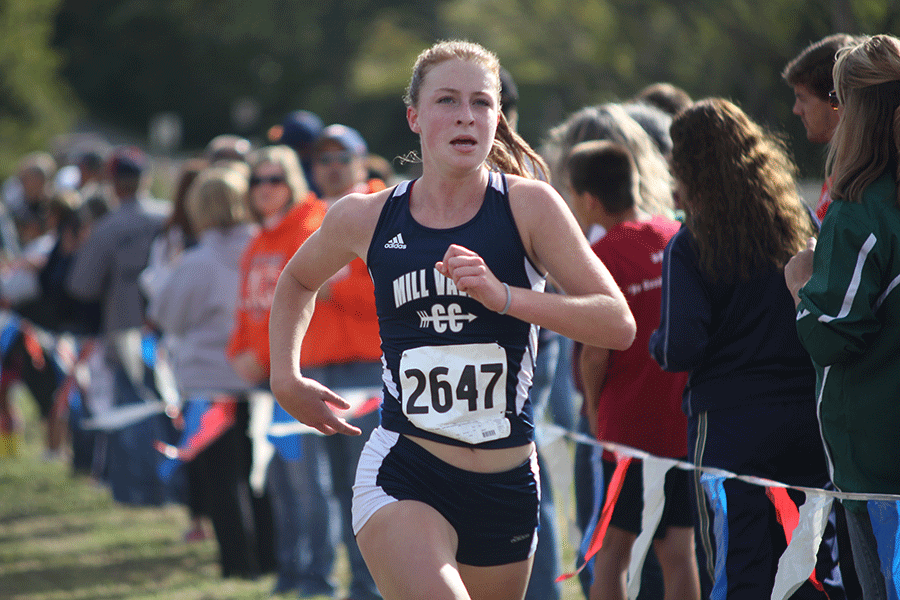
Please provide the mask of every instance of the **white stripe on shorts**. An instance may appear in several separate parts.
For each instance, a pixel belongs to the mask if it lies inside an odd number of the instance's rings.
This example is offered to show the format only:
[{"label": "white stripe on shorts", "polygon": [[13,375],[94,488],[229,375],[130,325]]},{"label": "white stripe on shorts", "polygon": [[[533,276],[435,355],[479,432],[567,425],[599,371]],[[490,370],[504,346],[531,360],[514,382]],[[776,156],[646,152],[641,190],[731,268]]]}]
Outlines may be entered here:
[{"label": "white stripe on shorts", "polygon": [[399,433],[388,431],[379,426],[373,432],[363,448],[359,461],[353,490],[352,509],[352,527],[355,536],[368,520],[381,508],[397,500],[378,486],[376,482],[379,470],[384,460],[399,438]]}]

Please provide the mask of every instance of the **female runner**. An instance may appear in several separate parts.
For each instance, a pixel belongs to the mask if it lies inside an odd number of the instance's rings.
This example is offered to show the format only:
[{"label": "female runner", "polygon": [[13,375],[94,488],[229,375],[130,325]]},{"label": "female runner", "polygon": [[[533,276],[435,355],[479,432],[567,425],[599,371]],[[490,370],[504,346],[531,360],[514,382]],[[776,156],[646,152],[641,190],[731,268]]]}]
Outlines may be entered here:
[{"label": "female runner", "polygon": [[[552,187],[529,176],[544,161],[509,128],[499,109],[499,64],[496,56],[475,43],[441,41],[418,56],[406,97],[408,125],[421,139],[422,177],[374,194],[350,194],[333,205],[323,223],[290,260],[277,284],[270,321],[272,391],[291,415],[326,434],[356,434],[360,432],[330,410],[347,408],[345,400],[299,372],[300,351],[319,287],[357,256],[365,260],[374,281],[384,363],[382,421],[362,452],[354,488],[354,530],[364,557],[382,594],[388,599],[521,599],[525,592],[535,548],[539,491],[531,412],[528,400],[536,348],[536,325],[587,344],[620,350],[630,347],[636,327],[624,297],[605,267],[592,252],[567,206]],[[567,294],[541,294],[548,273]]]}]

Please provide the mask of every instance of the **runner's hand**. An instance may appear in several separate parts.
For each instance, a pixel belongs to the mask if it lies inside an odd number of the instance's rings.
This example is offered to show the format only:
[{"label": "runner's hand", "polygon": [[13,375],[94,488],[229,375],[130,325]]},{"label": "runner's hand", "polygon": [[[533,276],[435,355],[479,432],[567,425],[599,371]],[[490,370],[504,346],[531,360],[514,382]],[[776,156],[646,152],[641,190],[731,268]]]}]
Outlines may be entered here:
[{"label": "runner's hand", "polygon": [[435,266],[440,273],[454,281],[456,287],[484,305],[491,310],[499,312],[505,307],[507,298],[505,287],[489,269],[480,255],[464,247],[455,244],[449,246],[442,261],[437,262]]},{"label": "runner's hand", "polygon": [[326,387],[312,379],[302,377],[286,384],[272,385],[272,391],[277,401],[288,413],[302,423],[311,427],[326,435],[332,435],[337,433],[349,435],[361,435],[361,430],[339,417],[331,410],[331,406],[341,410],[346,410],[350,408],[350,404],[345,400]]}]

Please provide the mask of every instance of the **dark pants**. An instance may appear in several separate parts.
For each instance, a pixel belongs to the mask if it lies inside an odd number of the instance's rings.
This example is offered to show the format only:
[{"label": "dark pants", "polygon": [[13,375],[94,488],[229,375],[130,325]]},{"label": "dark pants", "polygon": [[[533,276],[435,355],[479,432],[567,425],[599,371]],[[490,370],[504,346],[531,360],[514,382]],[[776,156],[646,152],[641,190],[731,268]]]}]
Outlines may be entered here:
[{"label": "dark pants", "polygon": [[[828,482],[826,462],[812,403],[775,403],[704,412],[688,418],[689,459],[697,465],[715,467],[739,474],[760,476],[791,485],[824,488]],[[715,556],[714,513],[699,483],[700,473],[695,471],[694,506],[697,520],[698,556],[704,597],[708,597],[714,586],[726,592],[729,600],[753,600],[770,597],[781,554],[787,546],[782,526],[778,523],[774,507],[764,487],[726,478],[723,484],[727,506],[727,553],[723,570],[716,581]],[[820,580],[825,579],[832,599],[843,595],[834,552],[835,535],[833,527],[825,532],[816,570]],[[791,598],[828,598],[807,582]],[[803,503],[803,493],[789,492],[795,503]]]},{"label": "dark pants", "polygon": [[[255,578],[271,566],[272,543],[271,524],[267,535],[265,518],[260,524],[263,530],[258,532],[256,508],[249,486],[249,474],[251,458],[249,441],[246,434],[248,409],[246,401],[237,404],[236,422],[233,426],[188,463],[193,483],[191,490],[198,502],[196,508],[202,513],[208,515],[212,523],[219,548],[222,577]],[[261,547],[259,541],[267,541],[269,548]]]},{"label": "dark pants", "polygon": [[[173,499],[174,486],[166,483],[159,477],[159,465],[164,458],[153,446],[158,439],[168,443],[176,443],[177,434],[168,417],[163,414],[154,414],[138,422],[106,433],[106,471],[113,497],[117,502],[133,505],[160,505]],[[115,406],[119,407],[143,402],[134,385],[122,367],[116,365],[114,369],[115,393]]]}]

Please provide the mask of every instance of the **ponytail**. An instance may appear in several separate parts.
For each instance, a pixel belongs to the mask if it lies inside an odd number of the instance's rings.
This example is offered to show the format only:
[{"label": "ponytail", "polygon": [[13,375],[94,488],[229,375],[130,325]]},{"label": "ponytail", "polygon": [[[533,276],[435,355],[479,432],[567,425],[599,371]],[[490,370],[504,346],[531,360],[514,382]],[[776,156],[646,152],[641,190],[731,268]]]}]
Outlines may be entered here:
[{"label": "ponytail", "polygon": [[500,118],[491,150],[487,158],[488,164],[499,171],[532,179],[540,179],[544,181],[549,181],[548,168],[542,157],[529,146],[527,142],[510,127],[505,115],[501,112]]}]

